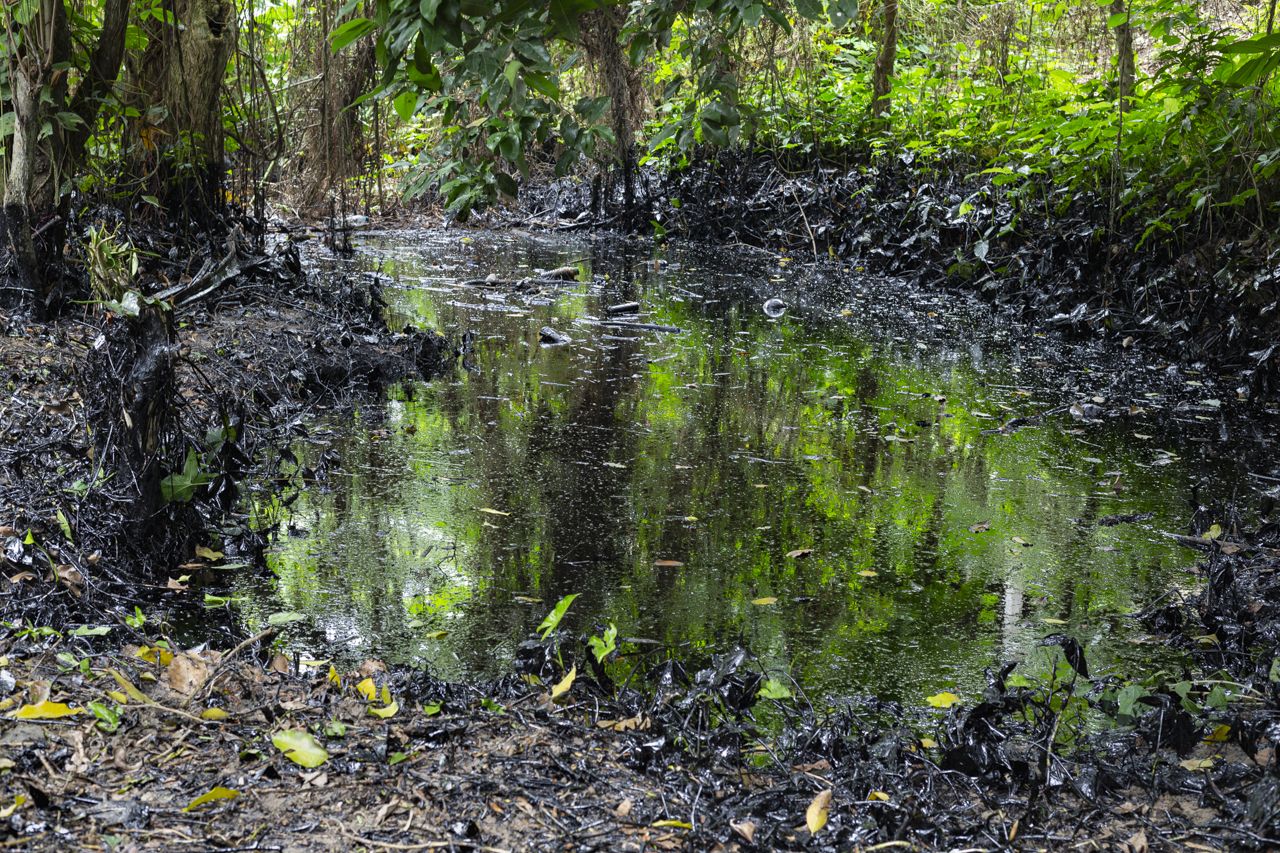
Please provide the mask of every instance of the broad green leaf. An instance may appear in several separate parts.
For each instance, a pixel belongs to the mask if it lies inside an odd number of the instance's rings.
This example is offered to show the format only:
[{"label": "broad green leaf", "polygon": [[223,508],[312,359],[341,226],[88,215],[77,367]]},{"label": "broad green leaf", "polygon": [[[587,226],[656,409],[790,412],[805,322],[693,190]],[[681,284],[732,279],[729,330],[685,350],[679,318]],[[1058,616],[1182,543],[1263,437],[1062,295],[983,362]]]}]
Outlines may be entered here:
[{"label": "broad green leaf", "polygon": [[577,598],[579,594],[575,593],[562,598],[540,624],[537,629],[540,633],[543,640],[556,630],[573,601]]},{"label": "broad green leaf", "polygon": [[787,700],[793,698],[793,694],[787,685],[775,679],[771,678],[766,680],[758,692],[757,696],[764,699],[781,700]]},{"label": "broad green leaf", "polygon": [[322,765],[329,757],[323,746],[307,731],[300,729],[290,729],[275,733],[272,737],[272,744],[295,763],[309,769]]},{"label": "broad green leaf", "polygon": [[304,620],[305,616],[301,613],[290,611],[272,613],[266,620],[268,625],[275,626],[280,626]]},{"label": "broad green leaf", "polygon": [[375,21],[365,18],[355,18],[340,25],[330,33],[329,38],[332,52],[336,53],[359,38],[372,32],[376,27]]}]

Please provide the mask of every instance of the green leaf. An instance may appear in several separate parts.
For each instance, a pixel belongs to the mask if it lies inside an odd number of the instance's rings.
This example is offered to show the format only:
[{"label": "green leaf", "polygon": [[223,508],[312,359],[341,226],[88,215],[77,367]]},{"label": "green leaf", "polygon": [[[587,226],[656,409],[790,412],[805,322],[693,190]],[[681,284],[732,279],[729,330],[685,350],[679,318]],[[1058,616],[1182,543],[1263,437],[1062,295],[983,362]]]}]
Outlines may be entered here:
[{"label": "green leaf", "polygon": [[516,198],[518,194],[518,187],[516,182],[512,176],[504,172],[499,171],[495,171],[494,176],[498,188],[502,193],[510,198]]},{"label": "green leaf", "polygon": [[111,626],[98,626],[94,627],[86,626],[80,626],[69,632],[73,636],[82,637],[99,636],[103,636],[107,634],[112,630]]},{"label": "green leaf", "polygon": [[330,755],[309,732],[301,729],[290,729],[275,733],[272,737],[272,744],[287,756],[292,762],[309,769],[317,767],[325,763]]},{"label": "green leaf", "polygon": [[411,120],[415,113],[418,102],[418,95],[414,92],[406,90],[397,95],[393,102],[394,110],[403,123]]},{"label": "green leaf", "polygon": [[793,694],[788,686],[782,682],[773,678],[768,678],[757,693],[758,698],[777,700],[787,700],[793,698]]},{"label": "green leaf", "polygon": [[1263,35],[1237,41],[1220,43],[1218,47],[1223,54],[1250,54],[1267,53],[1280,48],[1280,33],[1274,33],[1270,35]]},{"label": "green leaf", "polygon": [[330,33],[329,38],[332,52],[336,53],[356,40],[376,30],[376,25],[374,21],[366,18],[355,18],[337,27]]},{"label": "green leaf", "polygon": [[551,633],[557,629],[561,621],[574,600],[579,596],[575,593],[562,598],[540,624],[537,629],[541,635],[541,639],[545,640]]},{"label": "green leaf", "polygon": [[611,622],[601,637],[592,636],[588,639],[588,643],[592,650],[597,662],[603,662],[606,657],[616,650],[617,627]]},{"label": "green leaf", "polygon": [[823,3],[819,0],[796,0],[795,6],[797,13],[801,16],[810,20],[817,21],[821,19],[823,15]]},{"label": "green leaf", "polygon": [[290,611],[272,613],[267,618],[267,624],[271,626],[280,626],[304,620],[305,616],[301,613]]}]

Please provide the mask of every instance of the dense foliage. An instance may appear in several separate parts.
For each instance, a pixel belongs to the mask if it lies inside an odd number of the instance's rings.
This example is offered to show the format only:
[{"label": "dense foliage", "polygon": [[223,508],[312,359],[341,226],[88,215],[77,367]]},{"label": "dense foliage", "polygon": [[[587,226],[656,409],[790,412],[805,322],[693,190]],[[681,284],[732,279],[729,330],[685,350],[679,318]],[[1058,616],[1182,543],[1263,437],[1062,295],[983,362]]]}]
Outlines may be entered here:
[{"label": "dense foliage", "polygon": [[[636,0],[559,0],[541,5],[502,0],[385,0],[314,5],[293,0],[22,0],[3,5],[0,76],[7,241],[27,288],[53,299],[47,263],[60,256],[70,199],[109,201],[135,217],[160,212],[202,224],[228,202],[323,212],[360,201],[370,208],[391,204],[393,178],[403,197],[439,197],[458,216],[517,192],[522,182],[591,171],[604,176],[603,205],[633,206],[635,173],[642,168],[678,169],[725,148],[769,152],[786,168],[863,166],[891,156],[921,171],[943,168],[987,175],[990,193],[1037,200],[1036,210],[1065,210],[1083,194],[1106,201],[1112,224],[1124,223],[1140,243],[1270,229],[1276,222],[1280,35],[1274,31],[1275,0],[1239,5],[1187,0],[1002,0],[886,0],[860,5],[850,0]],[[982,209],[980,198],[958,205],[960,218]]]}]

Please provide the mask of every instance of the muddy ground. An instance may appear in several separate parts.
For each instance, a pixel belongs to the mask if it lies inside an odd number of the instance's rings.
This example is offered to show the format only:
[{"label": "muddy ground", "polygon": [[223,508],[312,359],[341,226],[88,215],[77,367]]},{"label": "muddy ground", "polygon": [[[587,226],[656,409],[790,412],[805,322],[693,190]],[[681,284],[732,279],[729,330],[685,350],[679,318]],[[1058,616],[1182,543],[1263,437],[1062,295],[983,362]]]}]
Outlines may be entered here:
[{"label": "muddy ground", "polygon": [[[164,617],[191,584],[228,563],[257,571],[262,540],[233,510],[245,474],[304,483],[323,474],[289,465],[287,447],[308,415],[357,405],[396,379],[448,370],[459,343],[381,323],[378,278],[357,276],[323,284],[307,276],[286,242],[275,259],[159,326],[85,306],[46,326],[0,316],[0,545],[0,616],[0,846],[15,849],[429,850],[648,849],[1267,849],[1280,845],[1280,787],[1275,756],[1280,716],[1280,540],[1269,524],[1234,541],[1187,541],[1205,580],[1201,595],[1136,617],[1193,661],[1182,685],[1148,685],[1138,700],[1117,708],[1118,685],[1087,681],[1087,663],[1062,639],[1065,681],[1011,685],[1012,668],[992,675],[989,689],[977,705],[915,710],[864,698],[831,711],[815,711],[802,697],[762,699],[749,651],[708,660],[668,660],[626,690],[608,682],[580,638],[553,634],[524,648],[518,673],[494,683],[458,685],[368,662],[355,674],[279,655],[273,633],[247,638],[233,621],[208,623],[209,643],[183,651]],[[200,464],[167,488],[190,489],[190,500],[155,502],[156,482],[182,474],[193,452]],[[289,732],[324,752],[307,762]]]}]

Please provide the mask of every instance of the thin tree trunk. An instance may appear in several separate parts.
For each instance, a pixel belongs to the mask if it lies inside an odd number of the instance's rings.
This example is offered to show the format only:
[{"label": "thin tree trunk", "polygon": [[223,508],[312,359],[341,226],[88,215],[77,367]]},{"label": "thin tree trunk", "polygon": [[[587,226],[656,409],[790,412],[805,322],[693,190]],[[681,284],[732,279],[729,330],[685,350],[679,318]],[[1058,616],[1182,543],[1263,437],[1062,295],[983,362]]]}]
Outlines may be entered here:
[{"label": "thin tree trunk", "polygon": [[635,199],[635,134],[643,112],[644,100],[643,82],[640,72],[631,65],[620,41],[621,33],[626,24],[627,11],[625,7],[614,6],[596,10],[584,18],[583,45],[595,63],[610,100],[611,128],[615,137],[615,152],[623,180],[624,206],[628,215],[633,210]]},{"label": "thin tree trunk", "polygon": [[897,26],[898,0],[883,0],[882,6],[883,22],[883,34],[880,51],[872,70],[872,93],[871,112],[874,117],[881,119],[888,115],[891,109],[891,97],[892,81],[896,59],[898,35]]},{"label": "thin tree trunk", "polygon": [[1113,15],[1120,14],[1125,15],[1125,20],[1114,28],[1117,57],[1117,93],[1122,109],[1127,109],[1134,92],[1136,69],[1132,30],[1129,10],[1125,0],[1114,0],[1110,9]]},{"label": "thin tree trunk", "polygon": [[3,201],[5,239],[15,261],[19,286],[26,291],[39,316],[43,316],[46,297],[42,273],[36,252],[32,232],[32,213],[30,202],[36,163],[38,134],[40,126],[39,97],[41,81],[29,62],[20,62],[10,65],[11,107],[15,115],[14,129]]}]

